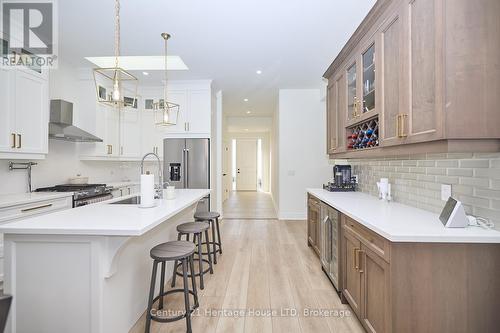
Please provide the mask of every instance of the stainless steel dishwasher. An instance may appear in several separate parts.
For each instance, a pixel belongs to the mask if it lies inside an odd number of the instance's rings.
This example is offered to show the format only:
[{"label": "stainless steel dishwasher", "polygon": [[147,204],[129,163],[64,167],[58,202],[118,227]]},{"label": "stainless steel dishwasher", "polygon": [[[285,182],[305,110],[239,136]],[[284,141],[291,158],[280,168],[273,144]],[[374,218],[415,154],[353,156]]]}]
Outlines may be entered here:
[{"label": "stainless steel dishwasher", "polygon": [[339,290],[339,272],[338,268],[339,262],[339,241],[340,215],[338,211],[323,203],[321,205],[321,224],[320,226],[321,230],[320,234],[321,240],[320,239],[321,252],[320,259],[323,271],[324,271],[336,289]]}]

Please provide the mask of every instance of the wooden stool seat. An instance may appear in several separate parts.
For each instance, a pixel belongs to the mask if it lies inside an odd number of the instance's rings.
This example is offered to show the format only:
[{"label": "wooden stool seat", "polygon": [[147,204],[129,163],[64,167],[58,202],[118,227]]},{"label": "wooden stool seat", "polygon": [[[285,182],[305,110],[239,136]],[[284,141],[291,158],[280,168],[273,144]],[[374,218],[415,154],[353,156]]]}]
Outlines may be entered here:
[{"label": "wooden stool seat", "polygon": [[197,212],[194,214],[194,218],[198,220],[209,220],[216,219],[220,217],[220,213],[212,211],[207,211],[209,212]]},{"label": "wooden stool seat", "polygon": [[161,261],[167,261],[176,260],[191,256],[194,252],[196,247],[193,243],[186,241],[173,241],[169,242],[163,243],[151,248],[150,255],[153,259]]},{"label": "wooden stool seat", "polygon": [[177,230],[179,233],[188,234],[197,234],[209,229],[209,224],[205,222],[187,222],[189,223],[184,223],[177,226]]}]

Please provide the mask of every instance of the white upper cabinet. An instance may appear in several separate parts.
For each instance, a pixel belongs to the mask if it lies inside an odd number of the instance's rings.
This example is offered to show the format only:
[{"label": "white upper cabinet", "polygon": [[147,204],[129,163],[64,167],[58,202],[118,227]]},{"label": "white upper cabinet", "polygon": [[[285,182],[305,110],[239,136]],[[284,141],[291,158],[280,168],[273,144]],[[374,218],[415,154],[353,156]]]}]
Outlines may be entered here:
[{"label": "white upper cabinet", "polygon": [[125,110],[120,114],[121,118],[121,131],[120,129],[121,139],[120,156],[131,158],[140,158],[141,152],[141,129],[140,114],[137,109],[132,109],[128,110]]},{"label": "white upper cabinet", "polygon": [[189,110],[189,116],[187,124],[187,132],[195,134],[210,134],[211,130],[211,92],[208,88],[208,90],[192,90],[188,92]]},{"label": "white upper cabinet", "polygon": [[10,77],[15,73],[11,70],[0,67],[0,152],[9,152],[13,151],[15,147],[14,142],[16,134],[14,133],[15,125],[15,114],[13,108],[13,101],[11,97],[13,94],[13,88],[11,84],[14,80]]},{"label": "white upper cabinet", "polygon": [[43,159],[48,152],[48,127],[49,105],[48,82],[46,73],[38,73],[30,69],[0,69],[0,102],[1,108],[0,113],[0,158],[37,159]]},{"label": "white upper cabinet", "polygon": [[[163,139],[171,137],[203,137],[210,138],[211,133],[211,92],[210,81],[188,81],[188,83],[173,83],[168,92],[167,98],[169,102],[179,104],[180,108],[176,125],[161,126],[155,125],[155,114],[151,105],[163,99],[163,87],[140,87],[137,104],[137,108],[129,107],[120,110],[95,103],[96,120],[95,135],[103,139],[103,143],[95,143],[90,149],[86,147],[81,150],[81,159],[124,160],[137,160],[147,153],[153,152],[163,158]],[[86,93],[85,99],[91,98]],[[95,90],[92,96],[95,100]]]}]

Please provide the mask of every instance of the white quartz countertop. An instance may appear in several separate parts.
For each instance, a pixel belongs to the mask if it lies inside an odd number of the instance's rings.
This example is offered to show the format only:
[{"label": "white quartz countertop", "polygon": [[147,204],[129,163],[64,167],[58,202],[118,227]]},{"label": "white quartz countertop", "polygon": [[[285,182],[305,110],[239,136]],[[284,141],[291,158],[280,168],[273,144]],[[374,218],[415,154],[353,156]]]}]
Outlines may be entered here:
[{"label": "white quartz countertop", "polygon": [[0,208],[4,208],[24,204],[37,202],[50,200],[67,197],[71,197],[73,194],[73,192],[57,192],[59,193],[53,192],[34,192],[32,193],[10,194],[0,195]]},{"label": "white quartz countertop", "polygon": [[207,189],[176,189],[176,199],[171,200],[161,199],[157,201],[157,206],[152,208],[140,208],[136,205],[126,204],[108,204],[112,202],[119,201],[135,195],[124,196],[99,203],[58,212],[4,224],[0,226],[0,232],[7,234],[79,235],[124,236],[140,236],[166,220],[192,205],[211,192]]},{"label": "white quartz countertop", "polygon": [[479,227],[455,228],[445,228],[439,219],[439,215],[434,213],[394,202],[384,202],[373,196],[358,192],[331,192],[321,189],[307,189],[308,192],[330,206],[353,219],[392,242],[431,242],[454,243],[500,243],[500,232]]}]

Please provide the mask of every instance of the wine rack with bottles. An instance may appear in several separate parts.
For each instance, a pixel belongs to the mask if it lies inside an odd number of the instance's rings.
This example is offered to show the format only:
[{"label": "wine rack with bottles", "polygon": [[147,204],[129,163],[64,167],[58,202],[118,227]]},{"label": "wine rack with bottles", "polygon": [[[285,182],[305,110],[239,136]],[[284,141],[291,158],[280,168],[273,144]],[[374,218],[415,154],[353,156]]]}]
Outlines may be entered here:
[{"label": "wine rack with bottles", "polygon": [[377,147],[379,146],[379,120],[377,116],[347,129],[347,150],[356,150]]}]

